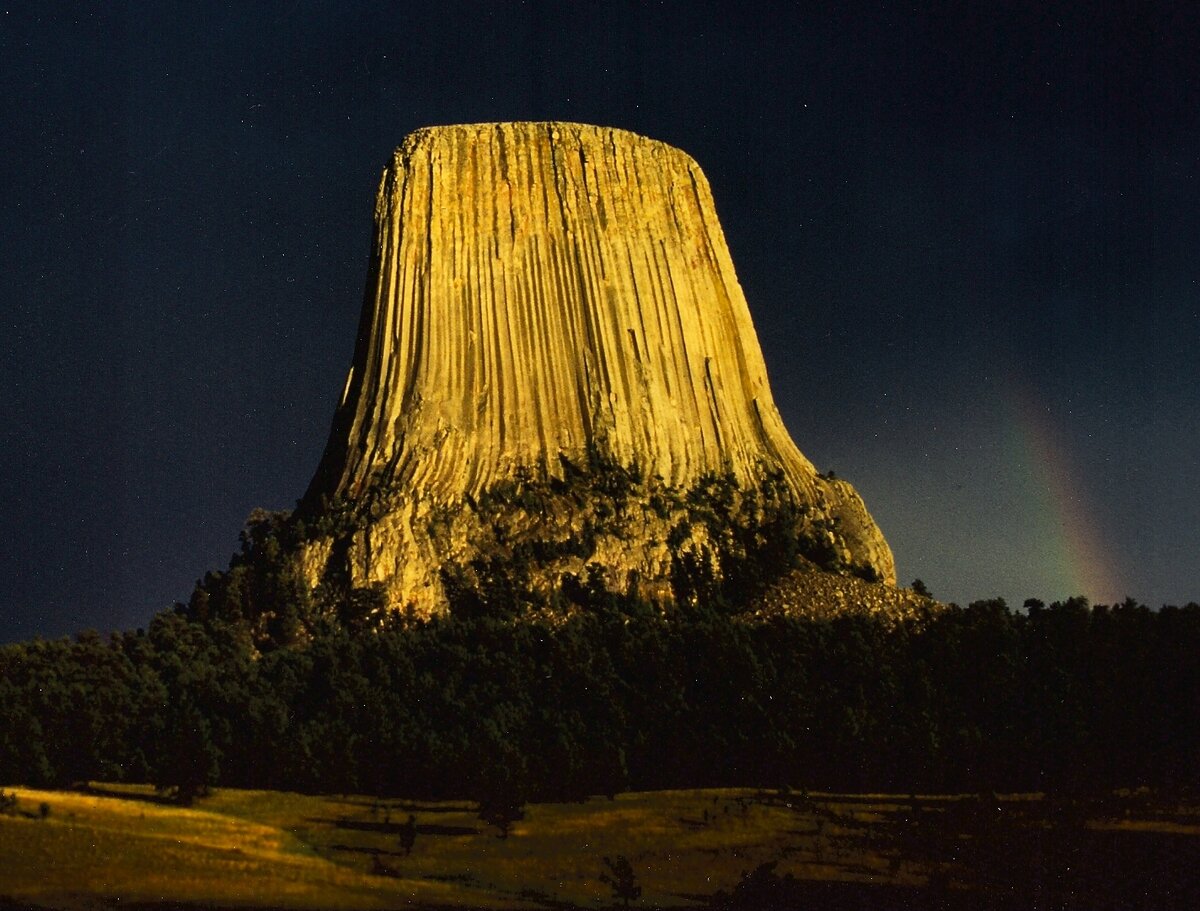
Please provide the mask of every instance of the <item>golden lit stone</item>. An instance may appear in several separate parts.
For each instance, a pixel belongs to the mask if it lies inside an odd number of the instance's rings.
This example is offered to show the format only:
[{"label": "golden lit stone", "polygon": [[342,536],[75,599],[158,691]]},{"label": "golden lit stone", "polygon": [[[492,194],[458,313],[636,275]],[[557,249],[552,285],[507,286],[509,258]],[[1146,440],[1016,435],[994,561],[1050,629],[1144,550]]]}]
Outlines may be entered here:
[{"label": "golden lit stone", "polygon": [[[678,149],[621,130],[567,123],[496,123],[426,128],[407,137],[383,175],[375,206],[375,234],[366,299],[355,356],[324,457],[303,503],[311,515],[325,503],[375,504],[353,530],[317,538],[304,551],[305,571],[314,584],[333,570],[345,573],[354,586],[382,585],[390,604],[431,612],[444,603],[442,566],[500,552],[532,533],[561,542],[580,532],[597,505],[555,500],[525,515],[515,506],[498,519],[475,506],[499,483],[563,479],[598,455],[614,465],[636,466],[647,487],[684,492],[710,476],[730,477],[740,490],[752,490],[774,473],[804,507],[810,535],[824,535],[841,564],[895,583],[891,551],[852,486],[821,478],[793,443],[772,400],[761,350],[718,220],[708,183],[696,162]],[[636,583],[649,593],[662,592],[674,547],[710,548],[696,528],[667,541],[681,520],[677,503],[657,512],[625,508],[620,526],[601,530],[586,552],[563,556],[543,582],[598,566],[612,584]]]}]

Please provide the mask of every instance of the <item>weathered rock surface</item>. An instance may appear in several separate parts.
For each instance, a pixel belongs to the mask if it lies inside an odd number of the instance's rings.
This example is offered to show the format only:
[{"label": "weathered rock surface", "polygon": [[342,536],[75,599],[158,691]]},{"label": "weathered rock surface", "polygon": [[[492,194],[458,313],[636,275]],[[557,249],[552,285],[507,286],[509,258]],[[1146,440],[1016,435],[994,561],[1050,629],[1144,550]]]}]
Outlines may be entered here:
[{"label": "weathered rock surface", "polygon": [[763,592],[754,596],[739,615],[749,621],[766,620],[782,616],[821,621],[865,615],[897,623],[933,616],[945,609],[945,605],[929,597],[919,595],[911,589],[864,580],[853,576],[837,575],[822,570],[807,560],[801,560],[797,567],[777,579]]},{"label": "weathered rock surface", "polygon": [[447,566],[477,577],[486,560],[535,557],[530,584],[553,587],[563,576],[600,572],[607,583],[665,597],[682,553],[720,572],[724,544],[694,492],[720,478],[726,487],[711,493],[739,515],[749,515],[760,539],[787,503],[806,551],[824,564],[895,583],[891,550],[851,485],[821,478],[791,440],[771,397],[763,358],[703,172],[678,149],[620,130],[564,123],[504,123],[427,128],[408,135],[383,175],[375,206],[375,239],[357,348],[327,448],[301,508],[316,531],[300,558],[310,584],[337,577],[354,588],[373,586],[394,606],[434,612],[446,603]]}]

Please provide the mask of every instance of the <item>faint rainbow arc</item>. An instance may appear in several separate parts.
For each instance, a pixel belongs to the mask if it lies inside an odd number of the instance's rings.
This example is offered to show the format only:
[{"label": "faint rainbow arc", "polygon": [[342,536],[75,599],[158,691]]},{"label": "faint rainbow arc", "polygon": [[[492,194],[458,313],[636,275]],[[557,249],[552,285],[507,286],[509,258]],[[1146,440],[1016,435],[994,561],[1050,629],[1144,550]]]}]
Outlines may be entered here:
[{"label": "faint rainbow arc", "polygon": [[1036,499],[1035,508],[1053,532],[1052,539],[1046,542],[1048,559],[1055,563],[1069,590],[1066,595],[1083,594],[1095,603],[1111,603],[1120,599],[1122,590],[1117,571],[1117,561],[1103,542],[1102,524],[1096,516],[1065,442],[1050,421],[1049,410],[1027,386],[1010,382],[1010,396],[1013,428],[1021,455],[1030,474]]}]

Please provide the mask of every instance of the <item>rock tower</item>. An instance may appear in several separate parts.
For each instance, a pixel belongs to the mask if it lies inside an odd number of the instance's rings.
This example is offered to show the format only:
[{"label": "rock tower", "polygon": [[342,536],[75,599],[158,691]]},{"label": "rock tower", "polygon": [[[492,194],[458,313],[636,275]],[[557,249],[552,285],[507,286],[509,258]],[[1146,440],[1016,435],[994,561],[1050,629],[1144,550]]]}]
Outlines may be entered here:
[{"label": "rock tower", "polygon": [[372,589],[389,605],[426,614],[442,609],[458,587],[475,585],[498,562],[518,560],[530,588],[550,590],[570,576],[669,600],[682,559],[719,577],[723,566],[769,535],[770,521],[786,515],[804,552],[826,566],[895,583],[894,564],[887,543],[850,484],[821,477],[792,441],[771,398],[764,361],[703,172],[688,154],[623,130],[567,123],[494,123],[425,128],[408,136],[385,169],[376,199],[374,241],[357,347],[324,456],[300,507],[311,532],[300,556],[307,581]]}]

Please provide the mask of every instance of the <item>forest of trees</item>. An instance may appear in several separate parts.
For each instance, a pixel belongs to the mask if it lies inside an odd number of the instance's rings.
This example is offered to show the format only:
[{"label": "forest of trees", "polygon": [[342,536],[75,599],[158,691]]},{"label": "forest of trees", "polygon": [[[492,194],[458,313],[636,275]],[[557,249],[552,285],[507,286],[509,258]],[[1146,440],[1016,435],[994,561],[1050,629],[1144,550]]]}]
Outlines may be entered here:
[{"label": "forest of trees", "polygon": [[319,609],[248,546],[229,572],[208,577],[189,605],[162,612],[142,631],[0,647],[0,783],[65,786],[89,780],[151,781],[186,802],[213,784],[308,791],[510,799],[569,799],[634,789],[730,785],[821,789],[973,791],[1155,786],[1194,787],[1200,774],[1200,605],[1151,610],[1141,605],[1090,606],[1082,599],[1012,610],[999,600],[946,609],[901,623],[859,615],[819,621],[782,617],[749,621],[718,605],[662,610],[584,583],[567,588],[568,609],[535,615],[481,611],[476,598],[429,622],[371,614],[371,599]]}]

